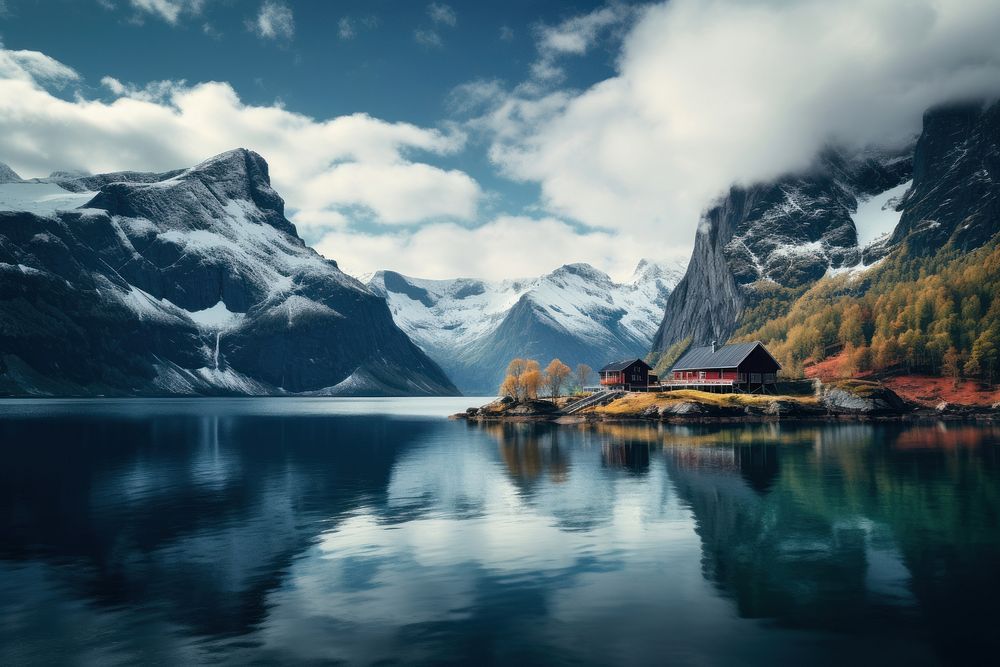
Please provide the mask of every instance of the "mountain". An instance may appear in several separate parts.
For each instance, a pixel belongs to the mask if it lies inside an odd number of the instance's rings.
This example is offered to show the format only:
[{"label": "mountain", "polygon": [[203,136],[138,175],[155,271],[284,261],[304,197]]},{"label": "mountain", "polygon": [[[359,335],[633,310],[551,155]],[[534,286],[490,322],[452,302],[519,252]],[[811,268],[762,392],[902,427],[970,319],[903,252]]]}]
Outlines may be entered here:
[{"label": "mountain", "polygon": [[733,189],[704,215],[686,275],[668,299],[663,321],[652,345],[663,367],[686,345],[730,338],[758,338],[771,342],[780,359],[793,369],[846,345],[859,352],[860,365],[873,369],[897,365],[940,372],[949,347],[957,359],[968,361],[1000,341],[1000,326],[991,329],[997,302],[994,294],[978,292],[1000,278],[991,259],[1000,224],[1000,105],[958,104],[928,111],[914,146],[898,151],[870,151],[854,155],[827,149],[807,173],[788,176],[773,183]]},{"label": "mountain", "polygon": [[390,271],[380,271],[367,278],[368,287],[386,298],[396,323],[445,369],[463,392],[473,394],[495,394],[507,364],[514,357],[534,358],[544,365],[555,357],[572,366],[584,362],[595,369],[616,358],[646,356],[668,294],[680,277],[684,268],[641,260],[629,281],[616,284],[609,276],[587,264],[569,264],[538,278],[492,282],[472,279],[428,280],[409,277]]},{"label": "mountain", "polygon": [[161,174],[126,172],[88,176],[62,172],[48,178],[0,185],[0,393],[19,395],[93,395],[282,394],[369,395],[453,394],[458,392],[439,368],[393,322],[384,300],[305,245],[284,215],[284,200],[271,188],[266,161],[254,152],[238,148],[190,168]]},{"label": "mountain", "polygon": [[861,203],[885,192],[895,193],[911,179],[912,162],[907,153],[867,152],[852,156],[830,149],[824,151],[806,173],[785,177],[773,183],[731,188],[727,196],[706,212],[700,222],[688,271],[668,300],[661,325],[653,341],[654,352],[663,352],[678,343],[708,344],[713,340],[726,341],[740,324],[740,317],[749,304],[772,295],[775,289],[797,289],[821,279],[824,275],[875,260],[874,246],[862,247],[858,239],[873,236],[871,228],[858,228],[853,219]]},{"label": "mountain", "polygon": [[0,184],[13,183],[18,183],[22,181],[21,177],[7,165],[1,162],[0,163]]}]

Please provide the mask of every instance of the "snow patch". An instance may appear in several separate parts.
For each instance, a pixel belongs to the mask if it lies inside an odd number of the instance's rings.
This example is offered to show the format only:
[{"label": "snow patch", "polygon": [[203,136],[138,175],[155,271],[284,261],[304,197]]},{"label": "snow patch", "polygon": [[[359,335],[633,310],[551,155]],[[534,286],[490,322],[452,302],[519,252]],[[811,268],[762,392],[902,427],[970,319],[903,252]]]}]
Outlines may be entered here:
[{"label": "snow patch", "polygon": [[222,300],[221,300],[213,306],[199,311],[185,311],[187,315],[199,328],[213,330],[221,330],[235,327],[240,323],[246,314],[230,311]]},{"label": "snow patch", "polygon": [[51,215],[61,210],[75,209],[85,204],[98,193],[94,192],[73,193],[53,183],[25,182],[27,183],[8,183],[0,184],[0,210],[29,212],[41,216]]},{"label": "snow patch", "polygon": [[852,217],[858,236],[858,245],[862,248],[881,238],[890,234],[894,231],[901,217],[901,212],[897,208],[902,197],[912,185],[912,180],[897,186],[865,200],[859,200],[857,210]]},{"label": "snow patch", "polygon": [[885,258],[883,257],[869,264],[859,264],[852,266],[844,266],[836,268],[829,267],[825,275],[827,277],[847,276],[852,279],[856,278],[879,265]]}]

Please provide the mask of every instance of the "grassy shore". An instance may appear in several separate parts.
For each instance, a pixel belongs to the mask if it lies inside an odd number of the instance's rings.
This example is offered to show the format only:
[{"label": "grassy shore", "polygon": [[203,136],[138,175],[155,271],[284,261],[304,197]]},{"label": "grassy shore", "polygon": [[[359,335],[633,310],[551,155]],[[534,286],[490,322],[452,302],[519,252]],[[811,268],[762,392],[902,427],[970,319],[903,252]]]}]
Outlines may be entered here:
[{"label": "grassy shore", "polygon": [[692,390],[677,390],[663,393],[630,393],[608,404],[582,411],[611,416],[621,416],[633,414],[640,414],[653,407],[658,408],[661,412],[683,402],[691,402],[718,408],[741,408],[754,407],[765,409],[776,401],[780,401],[807,409],[820,407],[818,399],[813,396],[785,396],[750,394],[721,394]]}]

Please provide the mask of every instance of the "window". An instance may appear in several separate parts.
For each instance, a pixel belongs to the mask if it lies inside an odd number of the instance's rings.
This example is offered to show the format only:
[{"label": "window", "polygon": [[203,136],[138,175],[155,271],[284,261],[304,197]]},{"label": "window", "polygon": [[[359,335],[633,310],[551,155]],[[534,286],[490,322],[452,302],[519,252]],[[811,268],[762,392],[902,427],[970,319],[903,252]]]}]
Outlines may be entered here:
[{"label": "window", "polygon": [[706,372],[704,371],[700,371],[699,374],[699,379],[703,379],[702,380],[706,378]]}]

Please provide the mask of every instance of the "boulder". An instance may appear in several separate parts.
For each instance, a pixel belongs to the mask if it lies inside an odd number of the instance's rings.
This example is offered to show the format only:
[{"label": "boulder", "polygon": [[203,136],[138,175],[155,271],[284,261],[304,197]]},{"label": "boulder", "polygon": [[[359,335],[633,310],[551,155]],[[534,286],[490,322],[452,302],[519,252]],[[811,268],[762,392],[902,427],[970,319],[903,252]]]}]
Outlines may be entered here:
[{"label": "boulder", "polygon": [[663,411],[664,415],[681,416],[701,416],[709,414],[708,407],[704,404],[692,401],[682,401],[667,407]]},{"label": "boulder", "polygon": [[798,412],[798,404],[791,401],[777,399],[768,403],[764,411],[765,414],[773,416],[787,416]]},{"label": "boulder", "polygon": [[515,404],[506,411],[506,414],[518,416],[545,416],[554,414],[560,411],[554,404],[547,401],[529,400],[531,399]]},{"label": "boulder", "polygon": [[660,410],[658,406],[650,406],[640,412],[640,417],[650,419],[657,419],[660,415]]},{"label": "boulder", "polygon": [[824,385],[821,400],[822,405],[829,410],[836,413],[869,415],[888,414],[899,414],[907,410],[907,405],[896,393],[879,383],[865,381],[851,380],[828,385]]}]

